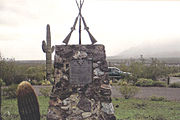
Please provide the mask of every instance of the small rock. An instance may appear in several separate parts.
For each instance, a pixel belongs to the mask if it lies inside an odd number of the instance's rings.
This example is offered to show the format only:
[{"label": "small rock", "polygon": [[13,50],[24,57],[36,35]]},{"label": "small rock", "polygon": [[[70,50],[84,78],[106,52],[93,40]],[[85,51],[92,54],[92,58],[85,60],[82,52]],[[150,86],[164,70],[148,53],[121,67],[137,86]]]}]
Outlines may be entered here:
[{"label": "small rock", "polygon": [[55,56],[55,63],[61,63],[62,62],[62,58],[60,56],[56,55]]},{"label": "small rock", "polygon": [[83,99],[82,97],[77,105],[77,107],[81,110],[85,111],[86,112],[90,112],[91,110],[91,104],[90,100],[84,97]]},{"label": "small rock", "polygon": [[94,79],[94,84],[95,86],[99,86],[101,83],[101,79],[100,78],[98,79]]},{"label": "small rock", "polygon": [[61,109],[66,111],[69,110],[69,106],[61,106]]},{"label": "small rock", "polygon": [[55,100],[50,100],[49,103],[50,106],[58,106],[63,102],[59,99]]},{"label": "small rock", "polygon": [[53,120],[61,120],[62,119],[61,116],[58,115],[60,114],[58,110],[54,108],[50,108],[52,109],[49,109],[47,115],[47,119],[50,120],[50,119]]},{"label": "small rock", "polygon": [[101,88],[106,89],[111,89],[111,86],[107,84],[103,84],[102,83]]},{"label": "small rock", "polygon": [[109,89],[101,89],[100,92],[101,95],[106,96],[111,96],[111,90]]},{"label": "small rock", "polygon": [[94,76],[93,79],[101,79],[97,76]]},{"label": "small rock", "polygon": [[70,102],[69,98],[67,98],[61,102],[64,104],[62,105],[66,106],[70,104]]},{"label": "small rock", "polygon": [[68,77],[65,75],[63,75],[63,79],[66,80],[68,80]]},{"label": "small rock", "polygon": [[82,51],[81,52],[81,56],[79,57],[84,58],[88,57],[87,56],[87,53]]},{"label": "small rock", "polygon": [[73,57],[75,59],[79,59],[86,58],[87,57],[87,53],[83,51],[77,51]]},{"label": "small rock", "polygon": [[104,75],[104,71],[103,73],[99,68],[95,68],[97,69],[94,69],[94,75],[99,76],[100,76]]},{"label": "small rock", "polygon": [[104,79],[103,82],[105,84],[109,84],[109,80],[108,79]]},{"label": "small rock", "polygon": [[97,63],[93,63],[93,68],[97,68],[98,66],[98,64]]},{"label": "small rock", "polygon": [[101,110],[106,113],[109,114],[114,114],[114,110],[113,105],[112,103],[101,103],[102,107],[102,109]]},{"label": "small rock", "polygon": [[72,102],[77,102],[77,104],[79,100],[78,96],[80,95],[76,94],[72,94],[69,98],[70,98]]},{"label": "small rock", "polygon": [[83,118],[87,118],[91,116],[93,114],[90,112],[83,112],[82,115]]}]

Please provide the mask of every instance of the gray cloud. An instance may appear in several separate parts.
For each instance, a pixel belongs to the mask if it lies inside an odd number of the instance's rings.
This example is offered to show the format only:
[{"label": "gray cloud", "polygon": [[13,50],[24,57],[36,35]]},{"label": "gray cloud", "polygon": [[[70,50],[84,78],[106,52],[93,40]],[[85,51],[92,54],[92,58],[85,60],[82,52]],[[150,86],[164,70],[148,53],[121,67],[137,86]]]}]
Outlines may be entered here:
[{"label": "gray cloud", "polygon": [[28,8],[27,3],[25,0],[1,0],[0,3],[0,15],[1,13],[0,20],[0,25],[4,25],[9,26],[19,25],[22,20],[25,19],[36,19],[37,17],[37,15],[36,14],[32,14],[34,13]]}]

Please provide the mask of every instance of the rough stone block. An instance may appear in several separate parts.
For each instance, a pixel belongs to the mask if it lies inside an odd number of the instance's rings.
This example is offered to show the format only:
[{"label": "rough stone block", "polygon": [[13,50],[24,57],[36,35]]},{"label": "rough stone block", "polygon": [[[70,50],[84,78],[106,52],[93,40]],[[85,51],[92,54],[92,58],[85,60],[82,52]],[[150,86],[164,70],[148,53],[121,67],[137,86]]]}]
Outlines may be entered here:
[{"label": "rough stone block", "polygon": [[[107,75],[108,68],[106,60],[105,47],[102,45],[57,45],[55,47],[54,74],[55,80],[55,84],[52,91],[49,104],[49,111],[47,116],[47,120],[115,120],[114,111],[113,106],[111,102],[111,88],[109,84],[108,73]],[[84,63],[90,60],[90,63]],[[74,60],[77,63],[73,64]]]}]

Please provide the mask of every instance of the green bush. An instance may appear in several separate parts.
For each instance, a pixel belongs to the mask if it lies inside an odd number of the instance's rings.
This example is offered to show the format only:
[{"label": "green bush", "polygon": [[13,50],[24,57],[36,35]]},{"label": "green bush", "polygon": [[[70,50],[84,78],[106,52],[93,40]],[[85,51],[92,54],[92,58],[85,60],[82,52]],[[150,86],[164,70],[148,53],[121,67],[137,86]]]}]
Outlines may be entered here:
[{"label": "green bush", "polygon": [[42,80],[41,83],[41,85],[47,86],[51,85],[51,82],[47,80]]},{"label": "green bush", "polygon": [[18,85],[17,84],[13,84],[9,86],[2,89],[2,96],[6,99],[11,99],[16,98],[16,90]]},{"label": "green bush", "polygon": [[125,99],[129,99],[129,98],[134,96],[134,95],[138,93],[139,89],[138,87],[134,86],[131,85],[126,82],[122,82],[122,84],[121,84],[119,89],[122,95]]},{"label": "green bush", "polygon": [[138,81],[137,76],[130,74],[128,76],[127,74],[125,78],[124,78],[128,83],[132,83],[134,85],[137,81],[137,79]]},{"label": "green bush", "polygon": [[142,78],[138,80],[135,84],[136,86],[147,87],[166,87],[166,83],[162,81],[153,81],[152,79],[148,79]]},{"label": "green bush", "polygon": [[180,77],[180,72],[176,73],[173,73],[169,75],[172,77]]},{"label": "green bush", "polygon": [[5,86],[5,82],[1,79],[0,80],[0,86]]},{"label": "green bush", "polygon": [[169,87],[174,88],[180,88],[180,83],[171,83],[169,86]]},{"label": "green bush", "polygon": [[153,80],[151,79],[140,78],[135,84],[136,86],[147,87],[153,86]]},{"label": "green bush", "polygon": [[167,101],[167,99],[161,96],[160,97],[156,96],[151,96],[150,99],[152,101]]},{"label": "green bush", "polygon": [[27,75],[23,74],[19,74],[21,75],[15,75],[14,79],[14,83],[17,84],[21,83],[22,81],[26,81],[27,79]]},{"label": "green bush", "polygon": [[28,81],[32,84],[30,85],[41,85],[41,81],[33,80]]},{"label": "green bush", "polygon": [[43,95],[41,96],[49,97],[50,93],[52,88],[51,87],[47,87],[45,88],[40,88],[40,93]]},{"label": "green bush", "polygon": [[151,86],[156,87],[166,87],[166,83],[162,81],[153,81],[153,85]]}]

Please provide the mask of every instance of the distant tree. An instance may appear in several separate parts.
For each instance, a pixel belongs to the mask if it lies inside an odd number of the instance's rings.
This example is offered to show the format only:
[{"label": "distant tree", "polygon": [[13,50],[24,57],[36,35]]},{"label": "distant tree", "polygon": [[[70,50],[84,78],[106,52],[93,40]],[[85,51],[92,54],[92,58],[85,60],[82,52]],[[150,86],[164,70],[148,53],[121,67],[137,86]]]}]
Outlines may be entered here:
[{"label": "distant tree", "polygon": [[3,58],[0,53],[0,79],[1,77],[3,81],[4,81],[6,85],[11,85],[13,83],[18,84],[23,81],[29,80],[33,80],[40,81],[44,79],[45,73],[45,65],[41,64],[35,64],[37,65],[31,64],[26,64],[20,63],[16,63],[14,59]]},{"label": "distant tree", "polygon": [[29,67],[25,72],[25,74],[27,74],[28,79],[32,80],[36,80],[39,81],[44,79],[45,73],[43,69],[43,67],[39,66],[35,66],[37,67]]},{"label": "distant tree", "polygon": [[155,58],[151,58],[151,63],[148,65],[141,61],[130,60],[130,64],[127,65],[127,63],[123,63],[119,66],[118,66],[121,70],[126,72],[130,72],[134,77],[132,80],[132,78],[128,78],[127,81],[133,80],[136,81],[137,79],[135,78],[145,78],[149,79],[156,80],[161,77],[167,77],[168,75],[168,74],[172,73],[176,73],[180,71],[180,67],[170,66],[167,65],[163,62],[162,62]]},{"label": "distant tree", "polygon": [[0,78],[2,78],[6,84],[7,85],[9,85],[13,83],[15,74],[15,60],[13,59],[8,59],[2,58],[0,62]]},{"label": "distant tree", "polygon": [[140,55],[140,60],[143,64],[145,61],[145,60],[143,56],[144,55]]}]

